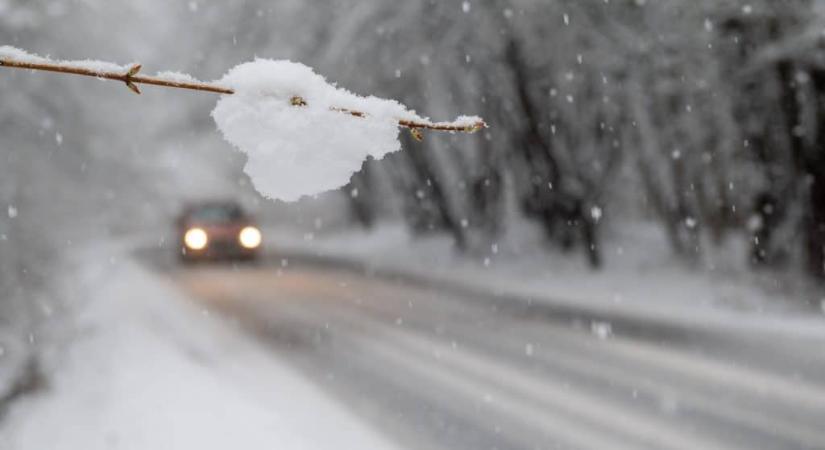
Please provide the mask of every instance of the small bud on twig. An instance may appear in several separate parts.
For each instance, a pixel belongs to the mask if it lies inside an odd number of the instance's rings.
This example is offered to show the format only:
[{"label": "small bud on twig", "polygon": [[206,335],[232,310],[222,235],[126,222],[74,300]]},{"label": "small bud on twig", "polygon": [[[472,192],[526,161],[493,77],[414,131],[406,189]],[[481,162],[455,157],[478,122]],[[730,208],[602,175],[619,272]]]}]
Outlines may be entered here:
[{"label": "small bud on twig", "polygon": [[126,75],[128,77],[134,77],[141,70],[142,66],[141,64],[135,64],[130,67],[130,68]]},{"label": "small bud on twig", "polygon": [[135,93],[139,95],[141,94],[141,92],[137,85],[136,85],[129,80],[128,80],[124,82],[128,88]]}]

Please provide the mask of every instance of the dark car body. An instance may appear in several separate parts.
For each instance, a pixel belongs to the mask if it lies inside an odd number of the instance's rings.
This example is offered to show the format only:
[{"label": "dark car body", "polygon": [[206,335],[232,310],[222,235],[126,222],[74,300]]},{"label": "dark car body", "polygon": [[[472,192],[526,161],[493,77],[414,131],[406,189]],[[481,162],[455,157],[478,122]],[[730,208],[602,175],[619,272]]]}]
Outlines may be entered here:
[{"label": "dark car body", "polygon": [[[190,204],[184,208],[176,223],[178,240],[181,259],[186,262],[202,260],[253,260],[258,257],[260,246],[260,232],[257,228],[252,217],[245,212],[238,203],[228,201],[211,201]],[[241,235],[245,231],[249,233],[256,232],[258,237],[258,244],[253,246],[245,245]],[[203,246],[197,245],[190,245],[193,241],[199,244],[201,239],[187,239],[187,233],[194,234],[196,238],[205,237]]]}]

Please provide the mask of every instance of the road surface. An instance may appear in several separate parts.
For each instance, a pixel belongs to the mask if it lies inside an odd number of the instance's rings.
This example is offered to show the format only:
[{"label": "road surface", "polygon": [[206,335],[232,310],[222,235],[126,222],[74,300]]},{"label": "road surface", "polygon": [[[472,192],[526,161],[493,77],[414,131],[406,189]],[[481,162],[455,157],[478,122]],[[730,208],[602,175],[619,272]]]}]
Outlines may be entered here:
[{"label": "road surface", "polygon": [[406,449],[728,449],[825,449],[825,362],[823,342],[724,331],[679,329],[651,323],[598,319],[498,296],[469,293],[372,276],[341,268],[291,265],[287,267],[206,265],[166,271],[172,279],[210,309],[227,315],[333,396]]}]

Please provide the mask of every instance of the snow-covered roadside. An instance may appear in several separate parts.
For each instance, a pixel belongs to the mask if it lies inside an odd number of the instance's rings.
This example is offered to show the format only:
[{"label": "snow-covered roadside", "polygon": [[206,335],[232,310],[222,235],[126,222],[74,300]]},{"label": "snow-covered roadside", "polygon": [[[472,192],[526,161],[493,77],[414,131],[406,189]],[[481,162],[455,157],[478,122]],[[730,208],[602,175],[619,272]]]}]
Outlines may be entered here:
[{"label": "snow-covered roadside", "polygon": [[373,231],[352,230],[309,233],[286,229],[266,230],[268,251],[275,255],[307,255],[349,262],[379,273],[408,276],[449,286],[466,287],[473,291],[500,294],[606,315],[693,326],[786,334],[825,340],[825,316],[809,305],[821,300],[825,309],[825,299],[801,299],[800,294],[773,289],[760,275],[737,267],[741,259],[734,251],[716,258],[713,269],[690,269],[674,260],[654,225],[637,224],[622,236],[615,236],[602,246],[607,262],[605,270],[592,272],[577,254],[568,258],[535,245],[538,240],[527,237],[521,241],[501,242],[490,252],[470,259],[453,251],[448,237],[412,238],[403,226],[385,225]]},{"label": "snow-covered roadside", "polygon": [[12,450],[177,449],[328,449],[337,448],[385,449],[394,447],[331,400],[239,330],[219,318],[209,316],[170,285],[148,272],[120,251],[110,249],[87,252],[83,269],[62,281],[67,297],[68,325],[53,330],[41,343],[46,349],[43,369],[47,377],[48,388],[15,404],[0,426],[0,448]]}]

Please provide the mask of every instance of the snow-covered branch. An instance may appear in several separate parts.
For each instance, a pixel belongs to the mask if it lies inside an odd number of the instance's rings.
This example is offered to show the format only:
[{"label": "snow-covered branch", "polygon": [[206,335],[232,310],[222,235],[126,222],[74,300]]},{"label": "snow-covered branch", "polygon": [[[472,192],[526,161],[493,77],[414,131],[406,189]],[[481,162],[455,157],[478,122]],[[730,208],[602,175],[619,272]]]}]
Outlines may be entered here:
[{"label": "snow-covered branch", "polygon": [[[145,84],[164,87],[201,91],[229,95],[235,94],[235,89],[213,82],[203,82],[183,73],[163,72],[153,76],[143,75],[139,73],[142,68],[141,64],[120,65],[108,62],[91,60],[75,61],[60,61],[42,57],[8,46],[0,46],[0,67],[35,70],[85,76],[122,82],[136,94],[141,94],[138,84]],[[463,116],[451,122],[435,122],[419,117],[397,117],[398,126],[410,129],[416,138],[420,140],[421,136],[417,131],[423,129],[436,131],[457,132],[475,132],[488,126],[480,117]],[[357,117],[367,117],[368,112],[342,107],[331,107],[331,109]],[[290,105],[295,106],[307,106],[307,100],[296,94],[290,97]]]},{"label": "snow-covered branch", "polygon": [[248,156],[245,170],[260,193],[266,197],[290,201],[309,195],[314,195],[346,185],[367,158],[381,159],[384,155],[401,149],[398,137],[399,127],[407,128],[417,140],[423,139],[421,130],[472,133],[487,126],[482,118],[463,116],[451,122],[433,122],[393,100],[358,96],[331,83],[305,65],[289,61],[260,59],[234,67],[219,81],[206,83],[183,73],[164,72],[153,76],[140,75],[141,64],[119,65],[101,61],[60,61],[42,57],[8,46],[0,46],[0,67],[37,70],[92,77],[122,82],[133,92],[140,94],[139,84],[203,91],[222,94],[211,114],[225,139]]},{"label": "snow-covered branch", "polygon": [[0,66],[15,68],[45,71],[87,76],[103,79],[122,81],[135,93],[141,94],[137,84],[148,84],[167,87],[205,91],[226,94],[234,94],[233,90],[208,83],[181,81],[159,77],[146,76],[137,74],[142,67],[139,63],[131,65],[123,72],[114,72],[97,69],[93,65],[73,64],[63,64],[43,62],[39,63],[0,57]]}]

